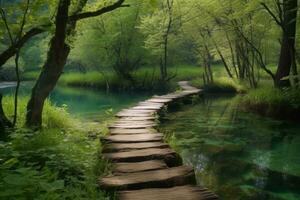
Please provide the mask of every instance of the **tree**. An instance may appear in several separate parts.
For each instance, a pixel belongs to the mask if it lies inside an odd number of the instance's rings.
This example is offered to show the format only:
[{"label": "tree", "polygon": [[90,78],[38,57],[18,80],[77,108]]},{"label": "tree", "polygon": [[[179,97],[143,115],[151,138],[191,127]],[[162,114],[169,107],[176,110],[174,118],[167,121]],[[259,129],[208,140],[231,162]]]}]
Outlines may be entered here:
[{"label": "tree", "polygon": [[126,10],[119,10],[89,21],[88,23],[80,24],[81,31],[76,41],[78,41],[75,46],[72,57],[78,58],[84,62],[84,65],[88,68],[99,71],[105,76],[106,71],[111,71],[121,79],[130,82],[134,87],[135,81],[132,75],[146,59],[145,50],[142,46],[145,37],[139,32],[138,27],[140,23],[140,19],[146,11],[148,7],[147,1],[128,1],[130,4],[130,11]]},{"label": "tree", "polygon": [[62,72],[69,54],[70,52],[70,46],[67,42],[68,38],[73,36],[76,29],[76,25],[79,20],[102,15],[103,14],[111,11],[123,6],[124,0],[119,0],[113,4],[102,8],[96,11],[92,11],[82,12],[88,0],[83,0],[78,3],[71,16],[69,16],[69,12],[70,0],[60,0],[58,6],[58,10],[56,15],[55,26],[56,26],[54,35],[51,40],[47,58],[40,74],[32,90],[31,96],[27,106],[26,125],[30,127],[40,127],[42,123],[42,114],[44,102],[54,88]]},{"label": "tree", "polygon": [[159,62],[161,79],[163,82],[168,80],[173,77],[168,77],[168,59],[170,38],[171,34],[174,34],[178,28],[178,20],[176,20],[180,18],[175,19],[174,10],[175,4],[173,0],[167,0],[163,1],[159,8],[154,11],[152,15],[147,16],[143,17],[141,22],[140,29],[142,33],[146,36],[145,43],[145,48],[149,50],[154,55],[159,57]]},{"label": "tree", "polygon": [[14,50],[16,55],[15,56],[15,70],[17,81],[16,90],[15,88],[14,107],[14,114],[12,124],[9,123],[7,118],[6,117],[2,108],[2,96],[1,94],[0,109],[0,116],[1,120],[4,125],[11,126],[9,125],[15,126],[17,121],[17,117],[18,113],[17,114],[18,106],[18,95],[20,84],[19,60],[20,54],[20,48],[17,48],[17,44],[16,46],[17,41],[19,41],[23,34],[23,30],[26,23],[26,19],[29,9],[30,4],[30,0],[26,0],[24,13],[20,24],[21,24],[15,37],[12,33],[11,28],[8,23],[8,21],[5,10],[1,7],[0,10],[1,17],[7,31],[11,45],[15,48]]},{"label": "tree", "polygon": [[275,82],[276,86],[281,87],[289,87],[291,84],[289,79],[284,79],[289,76],[292,68],[294,75],[297,75],[296,54],[295,46],[296,28],[297,21],[298,1],[296,0],[283,0],[283,2],[276,0],[275,2],[276,12],[278,15],[273,12],[269,6],[265,2],[261,3],[265,9],[270,15],[276,23],[282,30],[281,48],[278,66],[275,76]]}]

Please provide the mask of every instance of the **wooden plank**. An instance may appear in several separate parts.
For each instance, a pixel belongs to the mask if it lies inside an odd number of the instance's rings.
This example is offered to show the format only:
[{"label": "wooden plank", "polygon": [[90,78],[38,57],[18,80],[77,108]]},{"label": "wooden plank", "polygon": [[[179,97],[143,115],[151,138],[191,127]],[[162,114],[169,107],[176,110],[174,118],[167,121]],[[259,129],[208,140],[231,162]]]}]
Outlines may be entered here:
[{"label": "wooden plank", "polygon": [[120,113],[133,113],[146,114],[150,114],[148,113],[152,114],[156,112],[152,110],[142,109],[136,110],[132,108],[128,108],[130,109],[124,109],[119,112]]},{"label": "wooden plank", "polygon": [[163,139],[163,135],[159,133],[155,133],[157,134],[139,134],[121,135],[115,135],[109,136],[102,138],[102,140],[107,142],[122,143],[131,143],[136,142],[134,143],[143,142],[155,142],[162,141]]},{"label": "wooden plank", "polygon": [[146,120],[140,121],[142,120],[129,119],[125,119],[121,118],[117,120],[113,123],[116,124],[125,124],[129,123],[133,124],[131,123],[138,124],[150,124],[155,123],[155,120]]},{"label": "wooden plank", "polygon": [[163,99],[172,99],[173,100],[178,99],[183,97],[184,95],[177,93],[176,94],[174,93],[172,94],[171,94],[160,96],[155,96],[155,97]]},{"label": "wooden plank", "polygon": [[217,200],[218,198],[217,196],[209,191],[205,188],[193,186],[187,185],[189,186],[180,186],[169,188],[155,188],[138,190],[128,191],[124,191],[118,192],[117,197],[118,195],[118,199],[123,200]]},{"label": "wooden plank", "polygon": [[103,149],[103,153],[119,152],[126,151],[139,150],[143,149],[156,148],[167,148],[170,146],[165,143],[161,142],[146,142],[142,143],[112,143],[105,145]]},{"label": "wooden plank", "polygon": [[104,157],[114,162],[138,162],[152,160],[164,160],[169,167],[178,166],[182,164],[182,160],[178,154],[174,151],[168,148],[164,149],[156,148],[152,148],[148,149],[138,150],[126,151],[128,152],[109,153],[103,154]]},{"label": "wooden plank", "polygon": [[172,99],[168,99],[155,97],[156,98],[152,98],[146,101],[146,102],[155,103],[165,103],[163,104],[168,103],[172,102]]},{"label": "wooden plank", "polygon": [[113,172],[116,176],[116,174],[131,173],[146,171],[162,169],[166,169],[167,167],[167,166],[163,161],[159,160],[150,160],[152,161],[148,161],[133,163],[118,163],[114,164],[113,168]]},{"label": "wooden plank", "polygon": [[160,110],[163,106],[159,106],[149,105],[138,105],[140,106],[136,106],[130,109],[133,110],[152,110],[156,111]]},{"label": "wooden plank", "polygon": [[117,128],[132,129],[150,128],[151,127],[157,126],[157,124],[156,123],[148,124],[142,124],[126,123],[127,124],[123,123],[121,124],[114,124],[109,126],[109,128]]},{"label": "wooden plank", "polygon": [[185,166],[181,166],[179,167],[175,167],[166,169],[149,171],[144,172],[130,173],[118,176],[104,177],[99,180],[99,184],[101,188],[109,190],[116,190],[141,189],[154,187],[159,188],[177,186],[188,184],[196,184],[195,176],[193,168]]},{"label": "wooden plank", "polygon": [[111,136],[112,135],[122,135],[139,134],[156,133],[157,133],[157,131],[153,129],[149,128],[137,129],[131,129],[117,128],[114,128],[110,129]]},{"label": "wooden plank", "polygon": [[149,117],[154,114],[148,113],[140,113],[126,112],[122,112],[120,113],[119,113],[115,116],[120,117]]},{"label": "wooden plank", "polygon": [[123,117],[119,119],[126,120],[141,121],[150,120],[155,120],[158,118],[155,116],[149,116],[145,117]]},{"label": "wooden plank", "polygon": [[138,103],[138,105],[145,106],[156,106],[159,107],[157,106],[161,107],[165,106],[165,103],[161,102],[151,102],[149,100],[142,102]]}]

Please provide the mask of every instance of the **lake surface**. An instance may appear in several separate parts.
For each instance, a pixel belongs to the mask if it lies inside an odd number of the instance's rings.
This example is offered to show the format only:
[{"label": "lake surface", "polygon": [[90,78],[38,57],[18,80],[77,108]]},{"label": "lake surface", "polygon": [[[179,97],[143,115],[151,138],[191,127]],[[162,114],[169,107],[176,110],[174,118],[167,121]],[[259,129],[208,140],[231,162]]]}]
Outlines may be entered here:
[{"label": "lake surface", "polygon": [[184,106],[181,111],[172,113],[167,116],[161,126],[162,130],[170,135],[170,144],[182,155],[185,164],[195,167],[198,183],[215,191],[223,200],[242,200],[246,199],[257,200],[264,200],[268,199],[281,200],[300,200],[300,124],[279,121],[249,113],[239,112],[236,99],[232,97],[206,97],[205,100],[193,106]]},{"label": "lake surface", "polygon": [[[195,167],[198,183],[214,191],[224,200],[300,200],[300,124],[279,121],[249,113],[239,112],[235,97],[206,97],[195,105],[182,106],[179,111],[168,114],[160,128],[170,136],[169,140],[171,145],[182,155],[185,164]],[[107,93],[102,91],[58,86],[49,98],[58,106],[67,105],[69,112],[74,116],[83,120],[94,121],[101,121],[117,112],[151,96],[151,94],[123,93]],[[32,83],[23,83],[21,90],[21,95],[26,95],[30,93]],[[12,94],[14,88],[9,87],[0,89],[4,94]]]},{"label": "lake surface", "polygon": [[[105,120],[105,118],[113,116],[117,112],[124,108],[130,107],[132,105],[140,101],[147,99],[152,94],[148,93],[140,93],[142,94],[132,93],[118,92],[108,93],[104,91],[94,90],[82,88],[75,88],[71,87],[57,86],[50,96],[51,102],[58,106],[67,106],[68,111],[75,117],[82,119],[80,120],[97,121],[101,121]],[[29,95],[31,91],[33,84],[32,82],[23,82],[20,91],[20,96]],[[8,86],[10,87],[0,87],[0,91],[5,95],[12,94],[14,93],[14,87]],[[13,85],[12,83],[9,85]]]}]

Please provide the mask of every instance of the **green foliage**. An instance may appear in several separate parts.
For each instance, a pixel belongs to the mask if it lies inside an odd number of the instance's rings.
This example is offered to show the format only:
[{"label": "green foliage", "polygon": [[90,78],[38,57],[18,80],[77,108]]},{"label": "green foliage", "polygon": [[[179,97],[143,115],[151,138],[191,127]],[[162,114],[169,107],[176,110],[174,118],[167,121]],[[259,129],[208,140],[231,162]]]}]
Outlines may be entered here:
[{"label": "green foliage", "polygon": [[40,71],[28,71],[24,73],[23,73],[21,77],[22,80],[25,81],[32,81],[36,80],[38,76],[40,73]]},{"label": "green foliage", "polygon": [[122,79],[113,73],[108,71],[103,74],[98,72],[93,71],[85,73],[64,73],[60,80],[60,84],[72,86],[91,87],[97,88],[106,89],[108,83],[110,90],[160,90],[170,88],[175,89],[177,85],[177,81],[184,80],[192,80],[197,78],[201,76],[202,71],[200,67],[179,65],[180,66],[172,67],[169,70],[170,75],[175,77],[169,81],[168,85],[164,88],[162,86],[160,80],[160,73],[157,67],[152,68],[148,67],[144,67],[139,69],[135,71],[132,75],[135,85],[133,85],[125,79]]},{"label": "green foliage", "polygon": [[252,90],[246,95],[241,98],[241,104],[245,110],[251,110],[258,113],[275,117],[280,118],[297,119],[300,109],[300,90],[297,88],[282,89],[267,87],[256,89],[257,90]]},{"label": "green foliage", "polygon": [[238,80],[234,80],[229,78],[225,78],[225,77],[223,78],[219,78],[214,81],[214,82],[203,86],[203,89],[209,93],[244,93],[246,90],[246,88],[240,84]]},{"label": "green foliage", "polygon": [[123,8],[98,18],[89,20],[83,23],[79,23],[80,31],[81,34],[78,34],[77,41],[71,59],[77,60],[79,59],[86,67],[87,65],[89,69],[101,71],[99,72],[105,71],[109,68],[115,71],[116,74],[122,78],[128,78],[131,72],[138,68],[144,58],[144,50],[142,47],[143,37],[138,31],[136,27],[139,23],[139,15],[144,12],[144,2],[130,1],[131,5],[130,8]]},{"label": "green foliage", "polygon": [[[100,125],[94,126],[87,124],[81,124],[78,120],[72,119],[66,111],[66,107],[60,108],[54,106],[46,102],[44,110],[44,116],[43,129],[37,132],[25,129],[21,125],[25,114],[22,109],[27,98],[22,98],[19,103],[20,107],[20,119],[18,122],[18,129],[10,134],[9,142],[0,142],[0,199],[6,199],[10,200],[14,199],[60,199],[105,199],[104,193],[98,190],[96,182],[97,177],[102,175],[108,172],[108,164],[103,160],[99,159],[99,155],[98,150],[101,145],[98,139],[93,139],[89,137],[90,132],[95,133],[96,138],[100,134],[99,129]],[[12,113],[11,97],[4,98],[4,107],[9,114]]]},{"label": "green foliage", "polygon": [[[43,127],[46,128],[65,128],[72,127],[72,121],[67,112],[67,107],[56,107],[52,105],[51,104],[49,100],[48,99],[45,103],[43,111]],[[20,129],[24,124],[25,122],[26,113],[26,109],[27,103],[29,98],[25,97],[21,97],[19,98],[18,99],[18,122],[17,124]],[[5,113],[7,113],[7,116],[13,116],[14,106],[14,97],[10,96],[5,96],[3,100],[3,105]]]}]

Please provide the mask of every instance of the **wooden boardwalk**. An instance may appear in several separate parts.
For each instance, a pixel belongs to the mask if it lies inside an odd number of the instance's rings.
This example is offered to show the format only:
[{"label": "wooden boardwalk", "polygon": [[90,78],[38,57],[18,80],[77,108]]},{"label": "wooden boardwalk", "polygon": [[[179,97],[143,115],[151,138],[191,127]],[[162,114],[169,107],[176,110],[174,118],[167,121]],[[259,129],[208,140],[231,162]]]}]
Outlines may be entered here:
[{"label": "wooden boardwalk", "polygon": [[139,103],[132,108],[123,110],[117,114],[118,120],[109,127],[111,135],[103,138],[105,145],[103,150],[103,154],[105,158],[113,162],[113,175],[99,179],[99,184],[101,188],[109,191],[117,191],[117,198],[121,200],[211,200],[218,199],[216,195],[204,188],[196,186],[196,182],[194,170],[190,167],[182,165],[182,158],[163,141],[163,134],[159,133],[154,129],[157,125],[157,119],[160,110],[167,107],[180,100],[189,99],[194,95],[198,95],[202,91],[189,85],[185,80],[179,83],[181,91],[161,96],[155,96],[148,100]]}]

